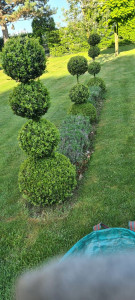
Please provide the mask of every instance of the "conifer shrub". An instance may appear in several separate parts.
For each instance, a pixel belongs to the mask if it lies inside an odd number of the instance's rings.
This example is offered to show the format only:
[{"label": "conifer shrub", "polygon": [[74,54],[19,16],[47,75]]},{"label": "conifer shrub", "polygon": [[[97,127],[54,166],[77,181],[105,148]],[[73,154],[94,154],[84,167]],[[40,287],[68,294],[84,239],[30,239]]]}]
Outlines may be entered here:
[{"label": "conifer shrub", "polygon": [[96,56],[97,57],[100,53],[100,49],[97,45],[95,46],[91,46],[89,50],[88,49],[88,54],[94,61]]},{"label": "conifer shrub", "polygon": [[88,87],[82,84],[78,84],[74,86],[70,91],[69,96],[72,102],[75,102],[76,104],[83,103],[87,101],[89,97],[89,91]]},{"label": "conifer shrub", "polygon": [[75,167],[71,163],[69,159],[63,155],[59,153],[54,153],[54,157],[50,157],[41,159],[33,159],[30,157],[26,160],[24,162],[21,167],[19,175],[19,181],[20,191],[25,195],[28,202],[34,205],[39,205],[44,206],[49,204],[50,205],[56,203],[61,203],[67,198],[72,195],[72,192],[76,185],[76,178],[75,180],[76,174]]},{"label": "conifer shrub", "polygon": [[18,139],[19,140],[19,144],[22,150],[25,151],[27,155],[41,158],[46,156],[47,157],[52,155],[57,146],[59,142],[59,132],[55,125],[53,124],[49,121],[45,119],[43,119],[38,122],[31,120],[26,123],[22,128],[20,131]]},{"label": "conifer shrub", "polygon": [[89,103],[83,103],[81,104],[73,104],[70,109],[69,112],[69,113],[73,115],[77,115],[88,116],[90,121],[90,123],[92,123],[96,122],[97,115],[96,113],[96,109],[93,104]]},{"label": "conifer shrub", "polygon": [[101,69],[101,67],[100,63],[93,61],[95,62],[90,63],[88,67],[88,73],[92,75],[94,75],[95,78],[95,75],[99,73]]},{"label": "conifer shrub", "polygon": [[46,113],[50,105],[50,98],[49,93],[46,87],[38,80],[39,81],[32,81],[34,80],[30,81],[26,84],[22,83],[18,85],[18,86],[14,88],[12,94],[10,95],[9,102],[11,107],[13,111],[16,115],[30,119],[38,119],[38,118]]},{"label": "conifer shrub", "polygon": [[45,53],[43,48],[36,39],[30,38],[27,36],[23,37],[19,36],[20,37],[10,39],[7,41],[2,51],[2,65],[5,72],[5,73],[13,79],[17,81],[25,83],[32,79],[34,79],[42,75],[44,71],[46,66],[46,62]]},{"label": "conifer shrub", "polygon": [[79,76],[85,73],[88,69],[88,63],[86,58],[82,56],[75,56],[71,58],[70,59],[67,65],[67,68],[70,74],[74,76],[75,74],[77,77],[77,82],[79,77]]},{"label": "conifer shrub", "polygon": [[99,34],[95,33],[91,34],[88,40],[88,43],[91,45],[89,46],[94,46],[98,44],[99,44],[101,39]]},{"label": "conifer shrub", "polygon": [[96,78],[91,78],[88,82],[87,84],[89,87],[96,86],[100,87],[102,91],[102,93],[105,93],[106,89],[106,87],[105,83],[103,79],[98,77],[94,77]]}]

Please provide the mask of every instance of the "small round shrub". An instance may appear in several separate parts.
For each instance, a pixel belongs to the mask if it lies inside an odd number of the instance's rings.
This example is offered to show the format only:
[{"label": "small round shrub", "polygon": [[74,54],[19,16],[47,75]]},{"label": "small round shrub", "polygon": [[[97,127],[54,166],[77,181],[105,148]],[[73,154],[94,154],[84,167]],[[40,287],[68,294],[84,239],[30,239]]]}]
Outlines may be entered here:
[{"label": "small round shrub", "polygon": [[94,103],[94,107],[98,101],[103,99],[102,91],[100,87],[98,86],[92,86],[89,88],[90,92],[90,96],[88,100],[88,102],[92,103],[93,105]]},{"label": "small round shrub", "polygon": [[96,57],[100,54],[100,50],[98,46],[91,46],[89,50],[88,49],[88,54],[91,58],[95,59],[95,57]]},{"label": "small round shrub", "polygon": [[2,54],[2,65],[5,72],[5,73],[13,79],[17,81],[25,83],[32,79],[34,79],[42,75],[44,71],[46,66],[46,62],[45,53],[43,48],[36,39],[32,38],[30,38],[26,36],[27,37],[20,37],[9,39],[6,43],[3,49]]},{"label": "small round shrub", "polygon": [[60,140],[59,133],[58,129],[49,121],[45,119],[46,120],[41,120],[37,122],[32,120],[28,121],[22,128],[19,133],[18,140],[19,138],[19,144],[20,146],[28,155],[40,158],[51,155],[57,146]]},{"label": "small round shrub", "polygon": [[19,184],[20,190],[27,198],[28,202],[34,205],[39,205],[43,206],[48,204],[59,203],[63,202],[66,198],[72,195],[72,192],[76,185],[76,174],[75,167],[71,164],[69,159],[61,154],[55,152],[55,156],[42,159],[35,160],[29,157],[22,165],[19,174]]},{"label": "small round shrub", "polygon": [[84,103],[82,104],[73,104],[69,112],[70,114],[75,115],[79,115],[88,116],[90,119],[90,123],[92,123],[96,121],[97,114],[96,113],[96,108],[92,105],[94,104],[88,103]]},{"label": "small round shrub", "polygon": [[80,84],[78,84],[74,86],[70,91],[69,96],[72,102],[75,102],[76,104],[83,103],[87,101],[89,97],[89,90],[87,86]]},{"label": "small round shrub", "polygon": [[75,56],[71,58],[70,59],[67,65],[68,70],[70,74],[74,76],[75,75],[79,75],[77,76],[84,74],[88,69],[88,63],[86,58],[82,56]]},{"label": "small round shrub", "polygon": [[96,78],[91,78],[88,82],[87,84],[89,87],[96,86],[100,87],[102,91],[103,94],[106,90],[106,86],[103,79],[98,77],[94,77]]},{"label": "small round shrub", "polygon": [[92,46],[94,46],[98,44],[98,42],[99,44],[101,39],[100,36],[96,33],[92,33],[94,34],[91,34],[88,40],[88,43]]},{"label": "small round shrub", "polygon": [[44,85],[39,81],[30,81],[30,82],[26,84],[22,83],[18,85],[18,86],[14,88],[12,94],[10,95],[9,102],[11,107],[13,111],[16,115],[30,119],[38,119],[38,118],[46,113],[50,105],[50,97],[48,91]]},{"label": "small round shrub", "polygon": [[88,69],[89,74],[95,75],[94,76],[100,72],[101,68],[101,67],[100,63],[96,62],[93,62],[89,64]]}]

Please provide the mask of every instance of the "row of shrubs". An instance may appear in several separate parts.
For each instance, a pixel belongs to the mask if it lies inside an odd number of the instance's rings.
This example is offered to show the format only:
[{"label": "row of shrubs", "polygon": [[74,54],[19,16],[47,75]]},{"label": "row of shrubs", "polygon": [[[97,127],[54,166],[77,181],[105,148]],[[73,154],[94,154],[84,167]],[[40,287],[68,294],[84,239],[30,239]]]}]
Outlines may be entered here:
[{"label": "row of shrubs", "polygon": [[[89,39],[90,49],[88,53],[93,60],[89,65],[86,58],[82,56],[76,56],[71,58],[68,63],[67,67],[70,74],[77,77],[77,84],[71,88],[69,93],[69,97],[73,103],[69,110],[69,114],[67,118],[62,122],[60,129],[60,135],[61,139],[58,148],[59,152],[67,156],[70,160],[76,167],[78,175],[83,172],[90,156],[90,152],[92,149],[92,138],[95,125],[97,121],[97,116],[99,113],[101,105],[105,95],[106,87],[104,81],[95,75],[100,72],[101,68],[100,64],[97,62],[95,62],[95,58],[100,52],[100,51],[97,45],[100,41],[100,36],[97,34],[92,34]],[[85,73],[87,71],[95,77],[93,78],[91,78],[86,85],[79,83],[79,76]]]},{"label": "row of shrubs", "polygon": [[[98,105],[98,101],[100,101],[105,90],[105,86],[102,79],[95,77],[95,69],[93,66],[94,78],[90,79],[87,87],[79,83],[79,76],[89,70],[88,63],[84,57],[78,56],[71,59],[68,64],[68,69],[72,75],[77,75],[77,84],[71,90],[69,94],[70,98],[73,103],[71,107],[67,118],[62,124],[59,132],[55,125],[42,117],[48,110],[50,106],[50,99],[49,92],[40,80],[35,81],[36,78],[43,74],[46,67],[46,60],[44,51],[37,40],[26,37],[11,38],[4,46],[2,56],[3,64],[3,68],[6,74],[19,83],[13,90],[10,96],[9,102],[14,114],[28,119],[20,131],[18,138],[20,146],[27,156],[27,158],[20,167],[19,178],[19,183],[20,191],[25,195],[26,201],[33,205],[38,205],[42,206],[62,202],[71,195],[77,183],[76,178],[76,170],[79,171],[88,160],[88,154],[91,144],[90,136],[93,129],[92,124],[95,124],[97,119],[97,113],[96,109]],[[95,45],[95,34],[92,39]],[[96,58],[92,54],[93,60]],[[94,51],[95,46],[92,45]]]}]

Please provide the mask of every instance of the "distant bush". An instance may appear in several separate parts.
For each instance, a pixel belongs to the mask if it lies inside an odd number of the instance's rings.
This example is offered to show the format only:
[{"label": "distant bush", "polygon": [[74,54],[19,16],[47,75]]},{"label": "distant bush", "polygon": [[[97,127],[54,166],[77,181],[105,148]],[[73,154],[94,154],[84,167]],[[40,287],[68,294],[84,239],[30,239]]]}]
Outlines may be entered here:
[{"label": "distant bush", "polygon": [[79,116],[75,116],[69,115],[62,123],[60,129],[60,142],[58,147],[58,151],[62,154],[66,155],[70,160],[71,162],[77,166],[78,166],[83,163],[83,162],[86,158],[86,153],[89,149],[90,145],[90,140],[89,136],[91,131],[92,131],[92,126],[91,126],[89,121],[89,117]]},{"label": "distant bush", "polygon": [[90,123],[92,123],[96,121],[96,116],[97,118],[96,112],[96,108],[90,103],[84,103],[82,104],[73,104],[71,108],[70,109],[69,113],[73,115],[79,115],[88,116],[90,120]]},{"label": "distant bush", "polygon": [[67,65],[68,70],[70,74],[74,76],[75,75],[77,75],[77,80],[79,76],[85,73],[88,69],[88,63],[86,58],[82,56],[75,56],[71,58],[70,59]]},{"label": "distant bush", "polygon": [[88,101],[89,102],[93,104],[95,106],[97,102],[101,100],[103,98],[102,91],[100,87],[95,85],[96,86],[92,86],[88,89],[90,90],[90,95]]},{"label": "distant bush", "polygon": [[94,58],[97,57],[100,53],[100,48],[97,46],[91,46],[89,50],[88,49],[88,54],[92,59],[96,59]]},{"label": "distant bush", "polygon": [[69,96],[72,102],[75,102],[76,104],[83,103],[87,101],[89,97],[89,90],[87,86],[80,84],[78,84],[74,86],[70,91]]},{"label": "distant bush", "polygon": [[26,36],[27,37],[18,37],[9,39],[6,43],[2,51],[2,62],[5,73],[13,79],[17,81],[19,81],[25,83],[32,79],[34,79],[42,75],[44,71],[46,66],[46,62],[45,53],[43,48],[36,39],[32,38],[30,38]]},{"label": "distant bush", "polygon": [[88,67],[88,73],[94,75],[95,78],[95,75],[99,73],[101,69],[101,67],[100,63],[93,61],[95,62],[90,63]]},{"label": "distant bush", "polygon": [[9,102],[11,107],[13,111],[16,115],[30,119],[38,119],[38,118],[46,113],[50,105],[50,97],[48,91],[44,85],[39,81],[30,81],[30,82],[26,84],[22,83],[13,89],[13,91],[11,95],[10,94]]},{"label": "distant bush", "polygon": [[51,156],[58,144],[59,140],[59,132],[57,128],[49,121],[45,119],[46,120],[41,120],[38,122],[30,120],[24,125],[20,131],[18,139],[19,139],[19,144],[21,148],[21,149],[25,151],[27,155],[38,158],[46,157],[47,156]]},{"label": "distant bush", "polygon": [[102,79],[98,77],[94,77],[96,78],[91,78],[88,82],[87,84],[89,87],[96,86],[100,87],[103,93],[106,91],[106,86],[103,79]]},{"label": "distant bush", "polygon": [[88,44],[89,42],[90,46],[94,46],[100,43],[101,38],[99,37],[101,36],[96,33],[92,33],[94,34],[91,34],[88,40]]},{"label": "distant bush", "polygon": [[71,164],[69,159],[61,154],[55,152],[55,156],[41,159],[35,159],[29,158],[25,160],[21,167],[19,175],[19,182],[20,190],[26,197],[28,202],[36,206],[40,205],[42,206],[51,204],[56,203],[61,203],[67,198],[72,195],[72,191],[76,184],[76,174],[75,167]]},{"label": "distant bush", "polygon": [[4,40],[1,36],[0,39],[0,50],[1,52],[4,45]]}]

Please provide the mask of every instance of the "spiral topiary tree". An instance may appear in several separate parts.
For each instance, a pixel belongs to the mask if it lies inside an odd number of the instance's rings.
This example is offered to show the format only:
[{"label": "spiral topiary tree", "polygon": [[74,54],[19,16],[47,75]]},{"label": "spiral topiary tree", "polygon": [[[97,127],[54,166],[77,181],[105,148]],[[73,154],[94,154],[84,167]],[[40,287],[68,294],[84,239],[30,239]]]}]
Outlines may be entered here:
[{"label": "spiral topiary tree", "polygon": [[38,77],[43,74],[46,66],[46,60],[44,50],[37,40],[26,37],[11,38],[5,45],[2,56],[4,69],[6,74],[17,81],[20,82],[18,86],[14,88],[9,100],[10,105],[14,113],[19,116],[30,119],[21,129],[18,138],[20,147],[28,156],[28,157],[21,166],[19,174],[19,186],[22,193],[26,195],[27,201],[34,205],[41,205],[50,204],[63,201],[72,194],[72,191],[76,184],[76,175],[74,166],[70,162],[68,158],[56,152],[56,148],[59,141],[59,131],[52,123],[47,120],[41,118],[47,111],[50,105],[50,99],[48,91],[40,81],[33,81]]},{"label": "spiral topiary tree", "polygon": [[100,41],[100,36],[96,33],[92,33],[94,34],[91,34],[88,40],[89,45],[90,43],[90,48],[88,52],[88,54],[93,60],[93,62],[89,64],[88,68],[88,72],[93,75],[94,75],[95,78],[95,75],[99,73],[101,68],[100,63],[96,62],[95,61],[95,57],[96,57],[100,54],[100,50],[98,46],[97,45]]}]

